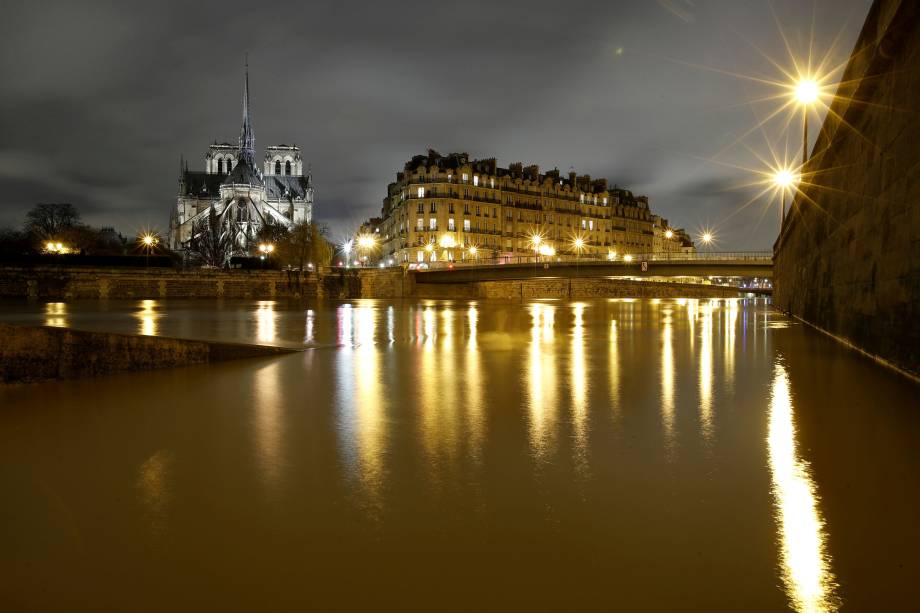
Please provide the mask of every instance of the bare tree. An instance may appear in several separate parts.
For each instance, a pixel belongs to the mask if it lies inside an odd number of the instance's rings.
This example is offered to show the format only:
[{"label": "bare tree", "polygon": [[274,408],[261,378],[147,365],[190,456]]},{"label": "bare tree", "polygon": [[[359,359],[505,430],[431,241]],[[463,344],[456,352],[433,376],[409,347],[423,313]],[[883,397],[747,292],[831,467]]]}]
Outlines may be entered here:
[{"label": "bare tree", "polygon": [[224,267],[229,261],[233,247],[233,239],[230,233],[223,223],[212,206],[208,216],[196,222],[193,227],[192,237],[190,241],[190,254],[204,265],[218,267]]},{"label": "bare tree", "polygon": [[80,223],[80,217],[75,207],[69,203],[41,203],[34,206],[27,214],[24,228],[26,232],[42,240],[56,238],[64,231],[79,227]]},{"label": "bare tree", "polygon": [[294,225],[288,233],[278,242],[277,249],[278,256],[282,263],[304,270],[307,264],[312,263],[318,266],[328,264],[332,256],[332,249],[325,237],[325,227],[309,222],[302,222]]}]

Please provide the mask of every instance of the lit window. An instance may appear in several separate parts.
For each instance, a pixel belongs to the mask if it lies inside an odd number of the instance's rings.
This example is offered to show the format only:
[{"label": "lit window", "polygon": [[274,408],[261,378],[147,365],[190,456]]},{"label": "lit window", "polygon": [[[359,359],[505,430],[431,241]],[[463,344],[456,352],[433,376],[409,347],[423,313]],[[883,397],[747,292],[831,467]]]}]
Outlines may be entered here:
[{"label": "lit window", "polygon": [[605,207],[608,203],[608,199],[609,198],[605,197],[603,199],[603,205],[605,205]]},{"label": "lit window", "polygon": [[417,230],[421,232],[424,228],[424,222],[423,218],[418,218],[417,221]]},{"label": "lit window", "polygon": [[424,187],[418,187],[417,190],[417,195],[419,198],[423,198],[424,196],[424,191],[425,193]]},{"label": "lit window", "polygon": [[463,224],[463,228],[464,232],[470,232],[471,227],[471,223],[469,219],[464,219]]},{"label": "lit window", "polygon": [[429,229],[433,231],[438,229],[437,228],[437,222],[436,218],[431,218],[429,221]]},{"label": "lit window", "polygon": [[274,174],[279,175],[281,174],[281,164],[280,160],[276,160],[274,166]]},{"label": "lit window", "polygon": [[447,177],[447,181],[450,182],[452,181],[452,174],[448,174]]},{"label": "lit window", "polygon": [[581,221],[581,227],[582,229],[586,229],[587,225],[586,221],[587,220],[583,219]]},{"label": "lit window", "polygon": [[490,178],[490,187],[493,188],[494,188],[494,178]]},{"label": "lit window", "polygon": [[593,220],[589,220],[589,230],[593,230],[594,228]]},{"label": "lit window", "polygon": [[585,202],[585,198],[583,193],[581,194],[580,195],[580,202],[583,203]]},{"label": "lit window", "polygon": [[454,218],[449,218],[448,221],[448,231],[455,231],[455,222]]},{"label": "lit window", "polygon": [[423,262],[424,260],[424,251],[420,250],[418,251],[417,252],[417,261],[419,262]]},{"label": "lit window", "polygon": [[464,183],[468,182],[468,175],[467,173],[463,173],[462,176],[462,180]]},{"label": "lit window", "polygon": [[478,186],[479,184],[479,176],[474,174],[473,181],[474,186]]}]

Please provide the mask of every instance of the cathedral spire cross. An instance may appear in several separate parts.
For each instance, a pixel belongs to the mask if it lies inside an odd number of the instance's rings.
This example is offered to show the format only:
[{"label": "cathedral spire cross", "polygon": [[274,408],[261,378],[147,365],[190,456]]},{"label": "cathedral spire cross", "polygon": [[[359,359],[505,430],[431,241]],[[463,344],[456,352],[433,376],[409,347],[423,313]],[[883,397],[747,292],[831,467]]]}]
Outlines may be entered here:
[{"label": "cathedral spire cross", "polygon": [[239,144],[240,148],[241,157],[248,159],[249,163],[254,165],[254,136],[251,123],[249,105],[248,55],[245,62],[245,71],[243,101],[243,119]]}]

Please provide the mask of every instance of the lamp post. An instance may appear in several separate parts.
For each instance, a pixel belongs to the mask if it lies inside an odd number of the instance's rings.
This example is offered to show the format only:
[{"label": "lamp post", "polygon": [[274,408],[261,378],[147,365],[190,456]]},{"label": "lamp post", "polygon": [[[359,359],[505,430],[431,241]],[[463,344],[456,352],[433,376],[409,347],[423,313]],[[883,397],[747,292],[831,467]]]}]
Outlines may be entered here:
[{"label": "lamp post", "polygon": [[345,266],[347,269],[350,265],[350,255],[354,245],[354,240],[350,239],[344,242],[342,246],[342,250],[345,255]]},{"label": "lamp post", "polygon": [[781,200],[782,204],[781,209],[781,226],[785,218],[786,191],[795,181],[795,175],[789,169],[781,169],[774,174],[773,179],[774,185],[780,189],[781,193]]},{"label": "lamp post", "polygon": [[820,87],[816,81],[810,78],[806,78],[799,81],[795,87],[794,94],[797,101],[802,105],[803,111],[803,142],[802,165],[803,169],[808,157],[808,114],[809,106],[815,102],[820,96]]},{"label": "lamp post", "polygon": [[139,239],[140,242],[145,252],[145,268],[149,266],[149,258],[150,252],[159,244],[159,237],[151,233],[144,233]]}]

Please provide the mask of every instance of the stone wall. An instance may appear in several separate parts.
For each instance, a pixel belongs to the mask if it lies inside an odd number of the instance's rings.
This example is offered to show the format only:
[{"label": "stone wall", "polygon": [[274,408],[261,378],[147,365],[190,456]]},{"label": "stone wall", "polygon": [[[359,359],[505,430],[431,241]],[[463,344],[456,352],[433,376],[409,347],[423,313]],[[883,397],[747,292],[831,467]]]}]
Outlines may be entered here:
[{"label": "stone wall", "polygon": [[914,1],[878,0],[872,6],[834,102],[818,138],[805,173],[804,189],[795,202],[774,248],[775,305],[781,309],[898,368],[915,375],[920,374],[920,147],[920,124],[917,113],[920,103],[920,5]]},{"label": "stone wall", "polygon": [[64,328],[0,324],[0,382],[15,382],[93,376],[262,356],[277,355],[294,352],[285,348],[143,336],[71,330]]},{"label": "stone wall", "polygon": [[0,271],[0,297],[24,297],[46,299],[97,299],[188,298],[244,298],[267,299],[283,297],[316,297],[318,293],[317,275],[313,272],[299,277],[297,273],[289,274],[285,271],[231,271],[209,270],[179,271],[163,268],[147,269],[55,267],[2,267]]},{"label": "stone wall", "polygon": [[625,297],[646,298],[696,298],[735,297],[739,295],[739,289],[712,285],[699,285],[680,283],[652,282],[605,278],[578,278],[570,279],[549,278],[489,281],[450,284],[444,283],[416,283],[414,296],[435,299],[486,299],[519,300],[542,298],[583,299]]}]

